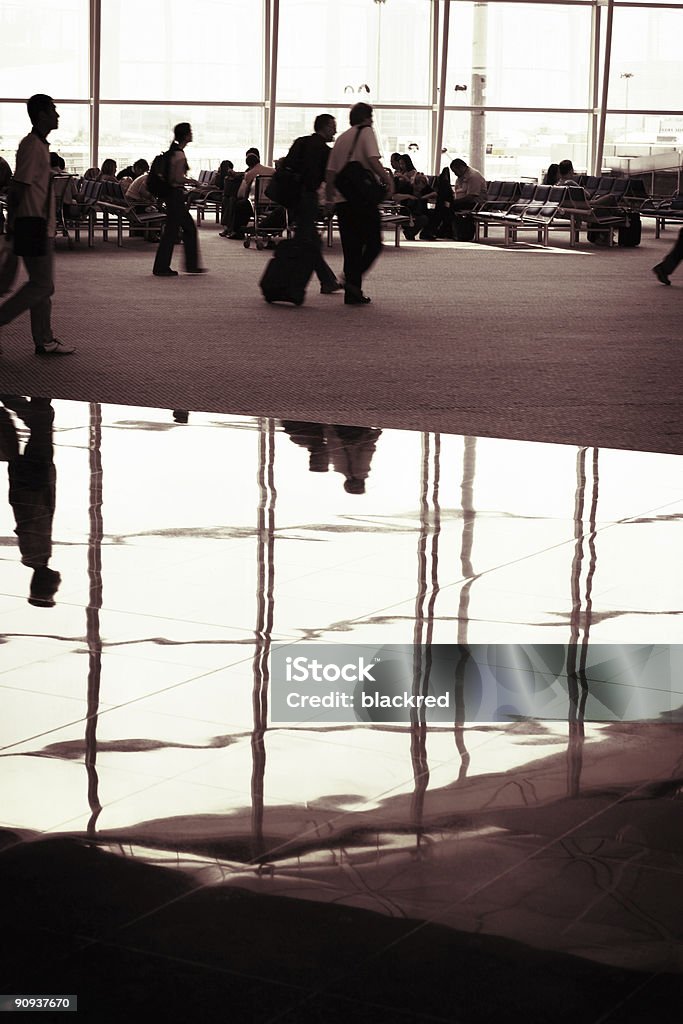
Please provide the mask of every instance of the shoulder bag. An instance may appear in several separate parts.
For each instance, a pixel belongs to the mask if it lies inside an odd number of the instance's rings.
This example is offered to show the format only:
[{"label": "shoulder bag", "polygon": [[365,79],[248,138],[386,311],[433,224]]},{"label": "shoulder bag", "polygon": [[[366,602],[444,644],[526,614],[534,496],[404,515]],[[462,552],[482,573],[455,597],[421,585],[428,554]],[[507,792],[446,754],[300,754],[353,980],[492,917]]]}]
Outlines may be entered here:
[{"label": "shoulder bag", "polygon": [[358,161],[351,159],[353,155],[363,125],[357,128],[356,137],[349,155],[349,162],[336,174],[335,185],[337,189],[346,200],[352,204],[364,206],[376,206],[383,198],[385,194],[385,187],[379,183],[374,173]]}]

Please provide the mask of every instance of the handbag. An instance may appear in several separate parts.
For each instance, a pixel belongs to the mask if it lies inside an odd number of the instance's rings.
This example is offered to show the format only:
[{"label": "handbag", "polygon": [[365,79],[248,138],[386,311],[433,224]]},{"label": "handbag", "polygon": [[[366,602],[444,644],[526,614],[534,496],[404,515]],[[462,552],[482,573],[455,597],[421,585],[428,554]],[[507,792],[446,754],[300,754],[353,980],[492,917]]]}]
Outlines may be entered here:
[{"label": "handbag", "polygon": [[346,164],[337,174],[335,180],[335,187],[347,201],[353,204],[364,206],[376,206],[383,198],[385,194],[385,189],[372,172],[356,160],[351,159],[363,125],[357,129],[356,137],[349,155],[349,160]]},{"label": "handbag", "polygon": [[18,259],[14,252],[7,236],[4,235],[0,237],[0,297],[8,292],[12,287],[17,274],[18,266]]},{"label": "handbag", "polygon": [[28,216],[26,217],[16,217],[12,228],[13,246],[15,256],[30,257],[36,257],[45,256],[47,249],[47,221],[45,217]]},{"label": "handbag", "polygon": [[297,206],[301,198],[302,187],[301,175],[287,166],[284,166],[276,170],[265,190],[265,195],[276,204],[286,207]]}]

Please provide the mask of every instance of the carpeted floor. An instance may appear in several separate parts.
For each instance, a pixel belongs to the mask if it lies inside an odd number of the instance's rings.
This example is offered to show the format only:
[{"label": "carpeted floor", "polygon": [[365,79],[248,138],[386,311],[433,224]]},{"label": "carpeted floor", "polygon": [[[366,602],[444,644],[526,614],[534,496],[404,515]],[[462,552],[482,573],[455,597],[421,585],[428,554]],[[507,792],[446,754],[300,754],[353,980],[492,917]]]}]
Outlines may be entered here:
[{"label": "carpeted floor", "polygon": [[[256,414],[318,421],[439,430],[467,434],[683,453],[680,325],[683,273],[666,289],[649,271],[675,240],[671,229],[658,241],[647,225],[640,248],[603,250],[584,244],[576,252],[564,247],[564,234],[556,249],[448,243],[388,244],[365,285],[374,302],[366,307],[344,307],[342,295],[321,296],[313,279],[305,307],[267,306],[261,298],[257,283],[269,254],[218,238],[215,224],[203,224],[200,235],[207,276],[156,279],[151,276],[154,245],[128,238],[121,249],[98,238],[94,249],[58,242],[54,323],[57,335],[79,347],[76,356],[61,360],[37,360],[33,354],[26,316],[4,329],[0,373],[0,391],[160,407]],[[327,254],[334,271],[342,272],[339,240]]]}]

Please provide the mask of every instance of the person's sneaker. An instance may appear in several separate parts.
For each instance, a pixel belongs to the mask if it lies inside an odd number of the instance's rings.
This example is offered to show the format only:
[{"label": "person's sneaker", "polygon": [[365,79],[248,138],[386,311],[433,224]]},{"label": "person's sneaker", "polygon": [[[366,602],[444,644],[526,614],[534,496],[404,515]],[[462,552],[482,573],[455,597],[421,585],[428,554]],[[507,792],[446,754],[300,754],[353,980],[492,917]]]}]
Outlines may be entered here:
[{"label": "person's sneaker", "polygon": [[671,282],[666,272],[661,264],[653,266],[652,271],[661,283],[665,285],[671,285]]},{"label": "person's sneaker", "polygon": [[371,298],[363,294],[357,295],[347,291],[344,300],[345,304],[356,305],[363,305],[371,303]]},{"label": "person's sneaker", "polygon": [[231,233],[228,229],[226,229],[220,232],[219,233],[219,237],[225,238],[229,238]]},{"label": "person's sneaker", "polygon": [[335,280],[334,284],[322,284],[320,288],[320,293],[326,295],[335,293],[341,290],[345,287],[339,282]]},{"label": "person's sneaker", "polygon": [[52,341],[44,345],[35,345],[35,354],[41,356],[56,356],[69,355],[75,353],[75,348],[66,345],[54,337]]}]

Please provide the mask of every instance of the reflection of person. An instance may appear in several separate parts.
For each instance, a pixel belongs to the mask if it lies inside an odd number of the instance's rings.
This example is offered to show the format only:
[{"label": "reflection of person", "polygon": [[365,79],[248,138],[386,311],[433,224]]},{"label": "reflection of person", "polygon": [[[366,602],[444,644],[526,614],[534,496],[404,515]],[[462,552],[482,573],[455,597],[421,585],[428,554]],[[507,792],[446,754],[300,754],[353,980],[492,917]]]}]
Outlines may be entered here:
[{"label": "reflection of person", "polygon": [[[38,606],[51,607],[55,604],[54,597],[61,580],[60,574],[48,566],[52,553],[52,528],[55,505],[56,470],[54,465],[52,437],[54,413],[49,399],[36,398],[30,399],[19,396],[0,396],[4,408],[0,408],[0,454],[7,458],[9,478],[9,498],[14,514],[22,563],[33,570],[28,603]],[[22,455],[18,435],[8,409],[12,410],[28,427],[30,434]]]},{"label": "reflection of person", "polygon": [[389,194],[394,190],[391,176],[381,164],[378,144],[373,128],[373,110],[369,104],[359,102],[351,108],[349,118],[351,127],[338,137],[330,155],[326,172],[327,194],[326,212],[330,214],[335,207],[337,215],[344,257],[345,304],[358,305],[369,303],[370,299],[362,292],[362,278],[378,257],[382,249],[380,212],[376,205],[362,204],[345,199],[334,187],[336,175],[350,161],[359,163],[367,170],[371,171],[386,188]]},{"label": "reflection of person", "polygon": [[683,228],[679,232],[678,239],[673,247],[661,262],[653,267],[652,270],[662,284],[667,285],[671,284],[669,276],[683,260]]},{"label": "reflection of person", "polygon": [[309,450],[309,471],[314,472],[327,472],[331,461],[335,471],[344,475],[344,490],[352,494],[363,494],[377,440],[381,434],[381,429],[345,425],[312,423],[297,421],[282,421],[283,428],[293,442]]},{"label": "reflection of person", "polygon": [[36,94],[27,101],[27,108],[33,129],[19,144],[14,175],[8,191],[8,229],[14,236],[14,250],[24,261],[29,280],[0,307],[0,328],[9,323],[26,310],[30,310],[31,328],[36,354],[42,356],[69,355],[75,350],[63,344],[54,337],[51,324],[51,297],[54,292],[54,239],[56,231],[55,205],[47,135],[58,126],[59,116],[52,98],[43,94]]},{"label": "reflection of person", "polygon": [[178,272],[171,269],[171,261],[175,244],[180,230],[182,230],[185,267],[185,271],[190,274],[200,274],[205,272],[205,268],[199,267],[198,254],[197,229],[186,203],[185,189],[188,167],[184,152],[185,147],[193,138],[191,124],[183,122],[176,125],[174,129],[174,139],[168,152],[167,161],[167,174],[168,192],[164,197],[166,212],[166,220],[154,263],[153,274],[158,277],[176,277]]}]

